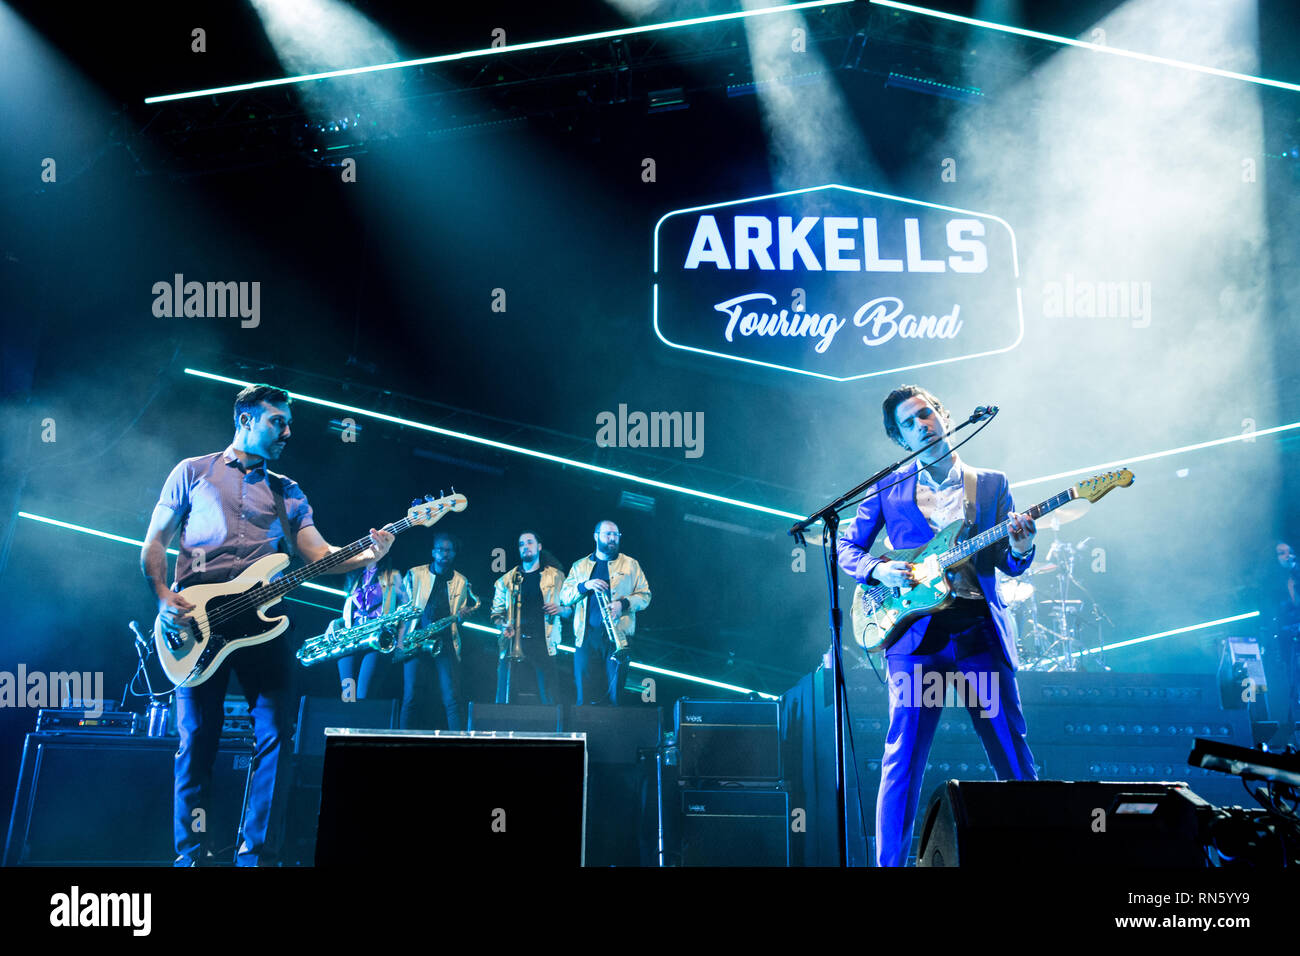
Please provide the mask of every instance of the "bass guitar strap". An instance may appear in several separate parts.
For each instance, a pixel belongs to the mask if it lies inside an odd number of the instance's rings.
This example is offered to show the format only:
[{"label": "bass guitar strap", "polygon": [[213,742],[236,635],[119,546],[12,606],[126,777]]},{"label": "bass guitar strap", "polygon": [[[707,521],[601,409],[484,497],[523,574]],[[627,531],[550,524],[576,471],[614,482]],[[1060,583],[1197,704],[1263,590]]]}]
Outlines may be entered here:
[{"label": "bass guitar strap", "polygon": [[272,493],[277,515],[282,532],[284,542],[291,557],[296,557],[297,553],[287,515],[283,491],[284,491],[282,479],[277,475],[273,475],[268,469],[267,474],[268,486]]}]

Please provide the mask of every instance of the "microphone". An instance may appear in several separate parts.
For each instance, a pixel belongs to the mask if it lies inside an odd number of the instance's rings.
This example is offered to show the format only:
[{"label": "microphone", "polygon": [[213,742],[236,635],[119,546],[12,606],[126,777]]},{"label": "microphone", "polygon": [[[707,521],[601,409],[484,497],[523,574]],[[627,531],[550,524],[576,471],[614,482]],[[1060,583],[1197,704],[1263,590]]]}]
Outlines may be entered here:
[{"label": "microphone", "polygon": [[1000,411],[997,405],[986,405],[984,406],[978,406],[974,411],[969,421],[973,423],[995,416]]},{"label": "microphone", "polygon": [[136,643],[147,650],[150,646],[148,641],[141,632],[140,626],[137,621],[133,620],[129,623],[129,627],[134,633]]}]

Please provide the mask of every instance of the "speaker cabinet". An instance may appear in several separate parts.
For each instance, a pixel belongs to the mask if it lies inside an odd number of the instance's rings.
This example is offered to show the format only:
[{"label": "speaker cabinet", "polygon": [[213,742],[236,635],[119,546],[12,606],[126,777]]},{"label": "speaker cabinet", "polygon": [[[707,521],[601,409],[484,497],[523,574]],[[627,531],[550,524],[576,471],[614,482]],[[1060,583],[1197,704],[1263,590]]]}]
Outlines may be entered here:
[{"label": "speaker cabinet", "polygon": [[682,790],[681,832],[682,836],[682,866],[789,866],[789,795],[782,791],[730,789],[726,790]]},{"label": "speaker cabinet", "polygon": [[315,860],[319,867],[351,865],[417,867],[435,866],[450,873],[459,868],[578,866],[583,865],[587,762],[584,738],[571,734],[329,731],[327,737]]},{"label": "speaker cabinet", "polygon": [[1207,865],[1200,837],[1200,820],[1213,808],[1182,783],[1153,782],[1039,781],[949,781],[934,792],[921,831],[917,866],[967,866],[987,868],[1017,866],[1201,867]]},{"label": "speaker cabinet", "polygon": [[533,733],[559,733],[562,729],[562,708],[558,705],[499,704],[475,702],[471,701],[468,710],[468,729],[472,731],[493,731],[497,732],[518,731]]},{"label": "speaker cabinet", "polygon": [[[26,738],[4,858],[5,865],[125,866],[171,864],[175,857],[172,826],[175,754],[180,743],[177,737],[128,737],[105,735],[32,733]],[[221,740],[214,766],[206,823],[215,862],[233,862],[253,749],[244,740]]]},{"label": "speaker cabinet", "polygon": [[321,697],[303,696],[300,700],[297,723],[293,741],[294,762],[293,785],[288,795],[282,855],[287,864],[313,866],[325,744],[325,730],[330,727],[360,729],[397,729],[400,716],[400,702],[390,698],[371,698],[347,702],[339,697]]},{"label": "speaker cabinet", "polygon": [[589,759],[592,764],[637,766],[642,751],[657,748],[660,742],[661,709],[657,707],[633,706],[584,706],[570,707],[567,729],[574,733],[586,733]]},{"label": "speaker cabinet", "polygon": [[397,729],[399,721],[400,709],[398,700],[384,698],[345,701],[339,697],[319,697],[303,696],[300,700],[297,724],[293,740],[294,754],[299,757],[323,757],[325,750],[325,730],[329,727],[360,729]]}]

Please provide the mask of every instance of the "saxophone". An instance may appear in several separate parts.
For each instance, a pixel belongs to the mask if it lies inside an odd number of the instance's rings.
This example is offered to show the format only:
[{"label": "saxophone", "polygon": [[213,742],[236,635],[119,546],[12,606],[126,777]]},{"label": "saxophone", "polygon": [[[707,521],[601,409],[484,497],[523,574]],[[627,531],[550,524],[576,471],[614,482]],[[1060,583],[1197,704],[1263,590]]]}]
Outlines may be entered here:
[{"label": "saxophone", "polygon": [[334,660],[361,651],[375,651],[385,654],[392,653],[396,645],[396,630],[403,622],[419,616],[420,610],[412,603],[408,602],[389,614],[347,629],[336,629],[332,623],[323,634],[307,639],[295,655],[304,666],[311,666],[323,661]]},{"label": "saxophone", "polygon": [[442,650],[440,633],[459,621],[459,617],[471,615],[481,604],[477,602],[471,606],[464,608],[459,612],[434,621],[424,628],[410,632],[402,638],[401,645],[392,652],[393,663],[400,663],[414,657],[427,648],[432,656],[437,656]]},{"label": "saxophone", "polygon": [[455,614],[440,619],[421,629],[409,633],[403,638],[401,647],[394,650],[391,658],[394,663],[400,663],[414,657],[426,648],[430,651],[431,656],[437,656],[441,651],[441,639],[440,634],[458,620]]}]

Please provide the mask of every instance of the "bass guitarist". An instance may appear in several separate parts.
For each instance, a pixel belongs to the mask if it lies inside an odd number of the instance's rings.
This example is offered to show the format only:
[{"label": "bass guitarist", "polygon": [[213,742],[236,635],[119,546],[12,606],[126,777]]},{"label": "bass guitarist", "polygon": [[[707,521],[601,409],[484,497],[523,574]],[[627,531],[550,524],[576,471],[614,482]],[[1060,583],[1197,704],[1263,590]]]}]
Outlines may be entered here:
[{"label": "bass guitarist", "polygon": [[[1007,520],[1011,537],[981,551],[952,572],[953,606],[917,620],[886,650],[890,715],[876,813],[877,865],[898,866],[907,863],[927,759],[942,711],[943,699],[923,692],[927,687],[942,686],[956,674],[965,683],[991,691],[994,700],[967,703],[976,732],[999,779],[1036,779],[1033,757],[1025,741],[1025,724],[1014,674],[1018,661],[1012,625],[996,589],[994,568],[1017,577],[1033,563],[1035,526],[1031,518],[1014,512],[1008,481],[1004,473],[968,467],[953,453],[946,438],[879,483],[880,492],[864,500],[838,540],[838,561],[844,570],[865,586],[908,587],[915,582],[913,565],[873,557],[867,552],[883,527],[894,549],[923,547],[942,528],[973,515],[973,535]],[[940,401],[925,389],[915,385],[896,388],[883,401],[884,428],[891,439],[911,451],[919,450],[951,428],[948,413]]]},{"label": "bass guitarist", "polygon": [[[155,507],[142,551],[142,569],[157,597],[161,621],[172,628],[187,622],[194,606],[176,592],[192,584],[229,582],[252,563],[285,548],[312,563],[338,549],[327,543],[314,525],[312,509],[297,483],[266,468],[267,462],[278,459],[291,435],[290,397],[285,391],[265,384],[242,389],[234,403],[235,438],[225,451],[183,460],[171,471]],[[256,745],[238,866],[277,865],[284,805],[288,742],[294,718],[293,649],[287,640],[278,639],[235,650],[204,683],[176,689],[180,744],[175,760],[173,824],[178,866],[197,866],[204,856],[204,813],[222,726],[224,695],[233,668],[250,706]],[[371,528],[372,547],[330,570],[342,574],[375,563],[389,551],[395,535]],[[180,541],[174,588],[167,585],[167,545],[179,529]]]}]

